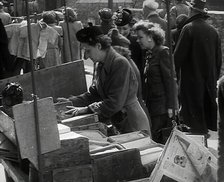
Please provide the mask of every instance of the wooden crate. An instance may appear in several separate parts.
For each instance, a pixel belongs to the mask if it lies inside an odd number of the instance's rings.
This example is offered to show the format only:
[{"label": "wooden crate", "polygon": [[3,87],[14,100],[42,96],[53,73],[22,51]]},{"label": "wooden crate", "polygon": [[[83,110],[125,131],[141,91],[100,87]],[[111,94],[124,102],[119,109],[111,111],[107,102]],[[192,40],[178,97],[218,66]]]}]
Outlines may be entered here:
[{"label": "wooden crate", "polygon": [[[64,97],[66,98],[72,95],[78,95],[83,93],[87,91],[86,79],[85,76],[84,63],[81,59],[76,61],[72,62],[39,70],[35,72],[36,78],[36,82],[37,94],[38,98],[52,97],[55,99],[59,97]],[[6,83],[11,82],[16,82],[20,83],[23,89],[24,95],[24,100],[32,100],[32,86],[31,73],[27,73],[25,74],[16,76],[0,80],[0,91],[5,87]]]},{"label": "wooden crate", "polygon": [[81,165],[79,166],[67,168],[61,168],[53,170],[53,182],[91,182],[93,181],[92,172],[92,166],[90,165]]},{"label": "wooden crate", "polygon": [[132,149],[128,150],[122,150],[114,152],[95,154],[91,156],[92,160],[94,181],[99,182],[113,182],[122,181],[133,180],[145,177],[144,175],[144,171],[143,167],[141,163],[140,154],[138,149]]},{"label": "wooden crate", "polygon": [[70,133],[65,133],[60,135],[61,147],[60,149],[44,154],[42,154],[44,162],[44,169],[47,170],[52,170],[58,168],[68,167],[80,165],[89,164],[91,163],[89,152],[89,145],[88,138],[85,137],[75,133],[76,132],[68,132]]}]

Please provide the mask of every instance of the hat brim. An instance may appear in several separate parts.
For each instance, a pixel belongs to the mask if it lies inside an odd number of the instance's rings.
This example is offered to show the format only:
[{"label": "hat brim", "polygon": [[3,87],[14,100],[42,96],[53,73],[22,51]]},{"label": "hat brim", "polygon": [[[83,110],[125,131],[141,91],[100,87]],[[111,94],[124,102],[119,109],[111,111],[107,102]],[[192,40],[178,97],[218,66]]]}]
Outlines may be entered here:
[{"label": "hat brim", "polygon": [[206,8],[202,9],[197,8],[193,6],[193,4],[187,1],[186,2],[186,3],[189,7],[202,13],[207,13],[207,9]]}]

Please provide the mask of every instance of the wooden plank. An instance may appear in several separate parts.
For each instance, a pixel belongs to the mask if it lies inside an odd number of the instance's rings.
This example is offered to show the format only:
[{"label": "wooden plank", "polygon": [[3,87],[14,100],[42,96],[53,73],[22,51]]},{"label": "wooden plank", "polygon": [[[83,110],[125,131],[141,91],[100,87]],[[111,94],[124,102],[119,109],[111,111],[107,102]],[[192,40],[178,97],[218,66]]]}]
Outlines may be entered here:
[{"label": "wooden plank", "polygon": [[101,141],[105,141],[106,143],[107,139],[107,138],[104,134],[97,130],[83,130],[81,131],[76,131],[76,133],[77,133],[88,138],[90,140]]},{"label": "wooden plank", "polygon": [[148,136],[150,136],[141,131],[135,131],[137,132],[133,132],[117,135],[116,135],[108,137],[108,141],[113,142],[119,143],[123,143],[131,141],[138,140],[142,138],[144,138]]},{"label": "wooden plank", "polygon": [[28,176],[20,170],[18,166],[14,165],[12,165],[12,163],[6,160],[1,160],[1,162],[9,177],[11,177],[14,181],[15,182],[28,182]]},{"label": "wooden plank", "polygon": [[143,178],[141,179],[129,181],[130,182],[150,182],[150,178]]},{"label": "wooden plank", "polygon": [[97,130],[99,131],[106,136],[107,136],[107,128],[106,124],[99,122],[95,122],[97,123],[88,124],[79,126],[71,127],[71,130],[74,131],[90,130]]},{"label": "wooden plank", "polygon": [[[84,64],[82,60],[79,60],[61,65],[35,71],[37,94],[39,98],[52,97],[55,99],[59,97],[68,97],[71,95],[78,95],[87,91],[86,81],[85,77]],[[24,100],[32,100],[31,93],[32,95],[31,73],[27,73],[25,74],[16,76],[0,80],[0,92],[5,87],[6,83],[11,82],[16,82],[20,83],[23,89],[24,93]]]},{"label": "wooden plank", "polygon": [[[37,156],[36,133],[35,128],[34,109],[33,102],[27,102],[13,106],[13,112],[15,120],[15,124],[20,151],[21,156],[24,160],[24,158],[28,158],[31,162],[37,169],[38,165]],[[57,126],[56,115],[54,108],[53,102],[53,98],[44,98],[37,101],[38,111],[39,123],[40,133],[41,153],[43,154],[60,148],[59,134]]]},{"label": "wooden plank", "polygon": [[65,125],[59,123],[58,125],[57,123],[59,134],[63,134],[66,133],[71,132],[71,128]]},{"label": "wooden plank", "polygon": [[72,128],[73,127],[84,125],[90,124],[98,122],[98,115],[94,114],[87,114],[83,115],[77,116],[62,120],[61,123],[68,126]]},{"label": "wooden plank", "polygon": [[93,181],[92,172],[92,166],[90,165],[81,165],[79,166],[67,168],[64,168],[53,170],[53,181],[56,182],[91,182]]},{"label": "wooden plank", "polygon": [[89,145],[88,138],[85,137],[74,132],[68,132],[70,133],[65,133],[60,135],[61,147],[60,149],[50,152],[43,154],[44,168],[46,170],[52,170],[57,168],[70,167],[80,165],[89,164],[91,163],[89,151]]},{"label": "wooden plank", "polygon": [[3,112],[4,111],[0,111],[0,130],[3,134],[4,132],[5,137],[6,135],[7,137],[13,144],[17,145],[16,139],[15,130],[14,120]]},{"label": "wooden plank", "polygon": [[131,149],[129,150],[123,150],[115,152],[100,154],[99,155],[95,154],[92,157],[91,155],[92,159],[93,171],[94,181],[101,182],[111,182],[122,181],[133,180],[145,177],[144,174],[143,167],[141,163],[140,155],[139,150],[135,149]]}]

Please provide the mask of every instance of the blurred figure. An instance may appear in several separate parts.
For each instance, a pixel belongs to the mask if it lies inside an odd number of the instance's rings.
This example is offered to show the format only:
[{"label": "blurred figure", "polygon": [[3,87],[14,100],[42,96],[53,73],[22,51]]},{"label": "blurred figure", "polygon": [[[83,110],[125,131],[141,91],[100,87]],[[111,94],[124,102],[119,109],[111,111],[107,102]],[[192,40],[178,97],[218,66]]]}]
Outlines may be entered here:
[{"label": "blurred figure", "polygon": [[172,7],[170,11],[170,23],[171,29],[172,29],[176,28],[177,24],[176,25],[176,20],[179,15],[183,14],[187,16],[189,16],[190,11],[189,7],[185,4],[185,0],[175,0],[175,6]]},{"label": "blurred figure", "polygon": [[76,34],[83,26],[81,22],[77,20],[77,14],[73,9],[68,7],[64,12],[65,20],[59,23],[59,26],[61,26],[63,30],[63,42],[62,61],[63,59],[62,63],[65,63],[81,59],[80,52],[81,52],[80,47],[80,42],[77,40],[76,35]]},{"label": "blurred figure", "polygon": [[108,8],[102,8],[104,9],[100,9],[98,13],[101,21],[100,23],[100,27],[103,33],[106,34],[110,31],[109,30],[116,27],[114,23],[112,18],[113,14],[112,10]]},{"label": "blurred figure", "polygon": [[10,14],[5,12],[4,10],[4,6],[2,2],[0,2],[0,18],[2,21],[3,25],[7,25],[11,23],[11,18]]},{"label": "blurred figure", "polygon": [[182,30],[174,52],[174,58],[177,77],[180,82],[180,96],[181,110],[180,114],[183,120],[183,123],[191,127],[193,133],[197,133],[206,135],[208,133],[208,129],[213,130],[217,130],[217,114],[216,91],[216,83],[219,78],[221,65],[222,61],[221,42],[218,32],[215,28],[206,22],[207,18],[209,17],[205,8],[206,0],[193,0],[189,3],[190,9],[190,16]]},{"label": "blurred figure", "polygon": [[0,18],[0,79],[3,79],[11,76],[13,68],[13,63],[10,57],[10,53],[8,47],[8,39],[6,31],[4,26]]},{"label": "blurred figure", "polygon": [[165,41],[164,43],[166,46],[167,42],[167,24],[166,20],[160,17],[157,11],[157,10],[159,6],[159,4],[154,0],[145,0],[143,3],[143,14],[145,18],[145,20],[149,20],[147,21],[158,24],[164,31],[165,33]]},{"label": "blurred figure", "polygon": [[158,14],[159,14],[161,18],[165,19],[166,17],[166,15],[167,13],[165,0],[161,0],[160,6],[158,10],[157,8]]},{"label": "blurred figure", "polygon": [[117,26],[117,28],[119,31],[119,33],[125,37],[130,41],[129,48],[131,52],[131,57],[134,62],[139,70],[140,71],[141,79],[143,78],[144,63],[143,56],[143,52],[140,46],[137,41],[137,36],[132,34],[133,18],[132,13],[129,9],[123,8],[125,9],[119,8],[114,14],[114,21]]},{"label": "blurred figure", "polygon": [[58,32],[58,36],[54,44],[50,43],[48,43],[47,48],[47,52],[45,57],[43,61],[44,67],[45,68],[53,66],[59,65],[62,63],[61,58],[61,53],[63,42],[62,35],[63,37],[63,31],[61,26],[57,26],[56,23],[56,13],[53,11],[47,11],[42,14],[43,23],[44,22],[49,26],[56,30]]},{"label": "blurred figure", "polygon": [[165,32],[156,24],[146,21],[140,21],[134,25],[134,29],[137,31],[138,41],[142,48],[147,50],[145,59],[146,59],[144,74],[145,78],[143,87],[144,91],[143,99],[145,100],[148,110],[150,114],[152,125],[152,137],[154,141],[161,143],[163,142],[162,129],[172,125],[170,119],[173,115],[173,109],[178,110],[177,95],[177,86],[175,89],[176,83],[175,78],[171,77],[176,75],[171,71],[175,71],[170,62],[169,57],[169,48],[163,45],[165,38]]},{"label": "blurred figure", "polygon": [[171,30],[172,42],[173,49],[172,50],[174,51],[179,38],[179,36],[183,27],[184,27],[186,20],[187,22],[188,16],[184,14],[182,14],[178,16],[176,20],[176,28]]}]

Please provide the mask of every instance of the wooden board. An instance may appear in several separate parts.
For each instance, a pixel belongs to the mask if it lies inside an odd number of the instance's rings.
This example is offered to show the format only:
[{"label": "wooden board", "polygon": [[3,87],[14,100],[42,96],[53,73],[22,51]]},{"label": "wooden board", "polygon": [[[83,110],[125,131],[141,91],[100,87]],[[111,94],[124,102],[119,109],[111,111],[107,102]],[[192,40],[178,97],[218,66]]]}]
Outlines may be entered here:
[{"label": "wooden board", "polygon": [[110,182],[125,181],[137,179],[145,177],[144,175],[143,168],[141,162],[139,150],[135,149],[132,149],[128,150],[123,150],[115,152],[100,154],[99,155],[95,154],[92,156],[92,160],[93,170],[94,181],[101,182]]},{"label": "wooden board", "polygon": [[[78,95],[87,91],[86,81],[85,76],[84,65],[83,61],[79,60],[74,62],[68,63],[58,66],[56,66],[36,71],[35,72],[35,80],[37,91],[37,95],[39,98],[52,97],[55,99],[59,97],[68,97],[71,95]],[[24,100],[32,100],[31,94],[32,94],[31,74],[30,73],[26,73],[26,74],[16,76],[1,80],[0,81],[0,91],[2,91],[6,84],[6,83],[11,82],[16,82],[20,83],[23,88],[24,92]]]},{"label": "wooden board", "polygon": [[60,149],[50,152],[47,153],[42,155],[44,163],[44,169],[47,170],[51,170],[59,168],[77,166],[79,165],[90,164],[89,143],[87,138],[74,132],[69,132],[60,135],[61,147]]},{"label": "wooden board", "polygon": [[[28,158],[33,164],[37,169],[38,165],[37,156],[36,133],[35,128],[34,109],[33,102],[27,102],[13,106],[13,112],[15,120],[15,124],[19,146],[20,152],[22,158]],[[52,98],[44,98],[37,101],[38,110],[39,124],[40,133],[41,153],[43,154],[60,148],[59,134],[57,126],[56,116],[56,112],[55,112]]]},{"label": "wooden board", "polygon": [[73,127],[84,125],[90,124],[98,122],[98,115],[94,114],[87,114],[83,115],[77,116],[62,120],[61,123],[68,126],[72,128]]},{"label": "wooden board", "polygon": [[7,137],[13,144],[17,145],[16,139],[15,130],[14,120],[3,112],[4,111],[0,111],[0,130],[3,134],[4,132],[5,137],[6,135]]},{"label": "wooden board", "polygon": [[89,124],[78,126],[71,127],[71,130],[74,131],[90,130],[97,130],[104,134],[106,137],[107,135],[107,128],[106,124],[100,122],[96,122],[96,123]]},{"label": "wooden board", "polygon": [[56,182],[91,182],[93,181],[92,172],[92,166],[90,165],[81,165],[79,166],[67,168],[64,168],[53,170],[53,181]]}]

